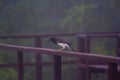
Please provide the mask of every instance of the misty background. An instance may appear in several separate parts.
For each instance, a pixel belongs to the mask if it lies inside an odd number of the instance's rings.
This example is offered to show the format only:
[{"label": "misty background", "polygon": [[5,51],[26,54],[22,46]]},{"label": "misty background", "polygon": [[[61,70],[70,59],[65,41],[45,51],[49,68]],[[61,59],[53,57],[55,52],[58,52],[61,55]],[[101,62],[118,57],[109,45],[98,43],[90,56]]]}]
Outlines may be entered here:
[{"label": "misty background", "polygon": [[[120,32],[120,0],[0,0],[0,35],[11,35],[38,34],[67,33],[95,32]],[[96,52],[101,53],[104,55],[110,55],[114,56],[115,54],[114,47],[115,49],[115,39],[111,39],[106,38],[102,39],[92,39],[95,40],[92,47],[92,52]],[[63,80],[76,80],[77,78],[77,65],[64,65],[63,68]],[[17,72],[15,68],[0,68],[0,80],[17,80]],[[14,52],[5,51],[1,50],[0,53],[0,64],[12,63],[16,63],[16,53]],[[4,43],[8,43],[12,44],[30,46],[34,46],[33,39],[12,39],[2,40],[1,38],[0,42]],[[35,80],[35,68],[33,67],[25,67],[25,80]],[[53,66],[49,66],[45,66],[43,72],[43,79],[46,80],[53,80],[52,71]],[[35,62],[35,55],[31,53],[30,55],[26,54],[24,54],[24,63],[33,62]],[[93,79],[91,80],[105,80],[105,76],[102,75],[104,74],[93,74]],[[51,48],[55,48],[57,47],[49,43],[45,43],[45,41],[47,41],[46,37],[43,41],[43,47]],[[73,37],[67,37],[73,44],[74,48],[76,48],[75,38]],[[43,57],[44,61],[52,61],[52,57],[44,55]],[[69,58],[63,57],[63,60],[76,60],[73,58]],[[11,55],[7,54],[9,52]]]},{"label": "misty background", "polygon": [[120,10],[120,1],[118,0],[73,0],[33,0],[1,0],[0,3],[0,34],[4,35],[11,34],[26,34],[45,33],[63,33],[68,32],[66,33],[79,32],[118,32],[120,29],[120,14],[119,16]]}]

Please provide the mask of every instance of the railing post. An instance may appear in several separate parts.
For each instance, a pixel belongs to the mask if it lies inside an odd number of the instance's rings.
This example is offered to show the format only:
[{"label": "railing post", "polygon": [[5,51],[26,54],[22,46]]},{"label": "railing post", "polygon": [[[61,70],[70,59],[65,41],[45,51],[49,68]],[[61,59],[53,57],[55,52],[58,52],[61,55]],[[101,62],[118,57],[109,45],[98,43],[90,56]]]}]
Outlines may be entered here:
[{"label": "railing post", "polygon": [[23,52],[22,51],[18,51],[17,54],[17,63],[18,75],[18,80],[24,80],[24,73],[23,60]]},{"label": "railing post", "polygon": [[[41,54],[37,54],[35,55],[36,59],[36,80],[42,80],[42,55]],[[35,47],[41,47],[42,46],[42,42],[40,37],[36,37],[35,40]]]},{"label": "railing post", "polygon": [[120,35],[118,35],[117,40],[117,56],[120,57]]},{"label": "railing post", "polygon": [[117,64],[113,63],[109,63],[108,66],[107,79],[108,80],[119,80],[117,79],[118,75],[117,77],[118,74],[117,69]]},{"label": "railing post", "polygon": [[[117,56],[120,57],[120,33],[117,38]],[[120,76],[117,76],[118,79],[120,79]],[[120,75],[120,72],[118,72],[118,75]]]},{"label": "railing post", "polygon": [[62,69],[61,66],[62,66],[61,61],[61,56],[54,56],[54,80],[61,80],[62,79],[61,72],[62,74],[61,69]]},{"label": "railing post", "polygon": [[[84,35],[82,34],[83,35],[78,35],[78,44],[77,42],[78,48],[78,52],[82,52],[85,53],[83,52],[88,53],[90,52],[90,38],[88,38],[88,37],[85,33]],[[91,75],[89,73],[91,72],[89,72],[87,60],[86,61],[84,60],[79,59],[80,63],[78,63],[79,68],[78,66],[79,70],[79,74],[78,77],[79,75],[79,80],[90,80]]]}]

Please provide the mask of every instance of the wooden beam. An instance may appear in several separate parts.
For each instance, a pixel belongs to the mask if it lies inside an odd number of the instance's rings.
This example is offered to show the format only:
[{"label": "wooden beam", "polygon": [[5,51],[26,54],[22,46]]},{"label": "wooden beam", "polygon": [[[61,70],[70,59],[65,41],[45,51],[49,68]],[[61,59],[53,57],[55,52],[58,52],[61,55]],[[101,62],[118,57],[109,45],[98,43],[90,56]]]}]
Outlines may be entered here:
[{"label": "wooden beam", "polygon": [[[68,65],[75,64],[79,61],[73,60],[69,61],[64,61],[60,64],[64,65]],[[4,68],[7,67],[12,67],[16,68],[17,64],[12,64],[8,63],[10,64],[0,64],[0,67]],[[39,65],[39,63],[35,64],[37,63],[24,63],[24,65],[23,63],[24,67],[32,67],[36,65]],[[54,62],[42,62],[42,66],[50,66],[54,64]]]},{"label": "wooden beam", "polygon": [[109,56],[105,55],[94,54],[90,54],[79,52],[64,51],[61,51],[61,52],[54,49],[42,48],[30,47],[20,46],[12,45],[0,44],[0,49],[4,50],[3,49],[14,51],[18,51],[31,52],[37,54],[46,54],[51,55],[64,56],[73,57],[80,58],[85,60],[94,61],[100,61],[104,63],[108,63],[108,62],[120,64],[120,58],[118,57]]},{"label": "wooden beam", "polygon": [[[35,54],[36,62],[36,80],[42,80],[42,55],[38,53],[40,53],[41,52],[36,52],[39,54]],[[42,46],[42,42],[40,37],[35,37],[35,47],[41,47]]]},{"label": "wooden beam", "polygon": [[24,73],[23,60],[23,52],[22,51],[18,51],[17,54],[17,63],[18,75],[18,80],[24,80]]},{"label": "wooden beam", "polygon": [[120,34],[117,38],[117,48],[116,53],[117,51],[117,56],[120,57]]},{"label": "wooden beam", "polygon": [[107,74],[107,80],[118,80],[117,77],[118,73],[117,68],[117,64],[113,63],[109,63],[108,68],[109,66]]},{"label": "wooden beam", "polygon": [[54,80],[62,80],[62,69],[61,66],[62,68],[61,60],[61,56],[54,56]]},{"label": "wooden beam", "polygon": [[57,34],[37,34],[23,35],[0,35],[0,39],[4,39],[13,38],[31,38],[40,37],[44,37],[57,36],[75,36],[80,34],[81,35],[87,34],[88,35],[91,37],[114,37],[118,35],[119,33],[120,35],[120,32],[100,32],[102,33],[98,32],[94,32],[96,33],[71,33]]},{"label": "wooden beam", "polygon": [[[79,75],[78,73],[78,80],[88,80],[89,79],[90,80],[91,77],[90,74],[88,67],[88,60],[86,59],[81,59],[80,57],[78,65],[79,70],[78,68],[79,73],[78,71]],[[77,42],[78,48],[78,52],[81,52],[85,54],[85,53],[89,53],[90,51],[90,38],[87,37],[87,35],[81,35],[83,36],[78,36],[78,44]],[[84,67],[81,67],[81,65],[84,65]]]}]

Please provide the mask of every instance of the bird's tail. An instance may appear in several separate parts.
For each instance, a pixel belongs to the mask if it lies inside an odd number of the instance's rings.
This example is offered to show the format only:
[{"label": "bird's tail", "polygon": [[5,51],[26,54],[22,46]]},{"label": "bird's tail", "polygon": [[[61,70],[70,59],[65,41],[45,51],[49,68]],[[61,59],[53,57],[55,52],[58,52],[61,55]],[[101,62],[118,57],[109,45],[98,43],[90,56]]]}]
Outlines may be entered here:
[{"label": "bird's tail", "polygon": [[71,46],[73,45],[69,45],[70,49],[75,52],[77,51]]}]

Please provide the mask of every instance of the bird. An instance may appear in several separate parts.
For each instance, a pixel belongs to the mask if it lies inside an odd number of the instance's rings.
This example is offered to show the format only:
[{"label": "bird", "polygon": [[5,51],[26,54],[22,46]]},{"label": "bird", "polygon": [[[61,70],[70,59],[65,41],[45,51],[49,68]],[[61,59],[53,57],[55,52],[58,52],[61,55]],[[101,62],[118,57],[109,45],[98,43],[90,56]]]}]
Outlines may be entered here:
[{"label": "bird", "polygon": [[61,47],[58,51],[61,51],[65,49],[66,48],[71,49],[69,50],[76,51],[72,48],[72,44],[69,42],[63,39],[56,37],[50,37],[48,41],[49,42],[51,42]]}]

